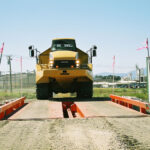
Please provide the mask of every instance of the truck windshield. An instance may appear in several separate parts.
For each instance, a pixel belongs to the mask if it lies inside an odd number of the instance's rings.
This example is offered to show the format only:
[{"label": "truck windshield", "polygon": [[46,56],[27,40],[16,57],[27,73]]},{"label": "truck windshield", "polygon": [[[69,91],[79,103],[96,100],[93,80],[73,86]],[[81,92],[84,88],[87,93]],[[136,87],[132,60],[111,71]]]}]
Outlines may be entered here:
[{"label": "truck windshield", "polygon": [[71,40],[67,39],[68,40],[64,39],[66,40],[54,40],[52,41],[52,45],[51,50],[54,51],[61,50],[65,50],[76,51],[76,47],[75,40]]}]

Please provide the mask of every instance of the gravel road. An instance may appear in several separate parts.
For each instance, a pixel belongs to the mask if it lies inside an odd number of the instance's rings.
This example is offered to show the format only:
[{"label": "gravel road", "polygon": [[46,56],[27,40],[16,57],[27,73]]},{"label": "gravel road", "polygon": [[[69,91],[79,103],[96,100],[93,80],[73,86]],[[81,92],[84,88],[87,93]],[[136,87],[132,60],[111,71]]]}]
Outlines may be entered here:
[{"label": "gravel road", "polygon": [[117,104],[113,103],[109,101],[103,101],[99,102],[90,102],[92,103],[85,102],[84,104],[90,111],[93,110],[92,112],[93,114],[97,114],[99,116],[106,116],[103,118],[105,118],[112,129],[118,136],[128,149],[139,149],[143,150],[147,149],[150,150],[150,115],[145,115],[141,113],[136,111]]},{"label": "gravel road", "polygon": [[[0,121],[0,150],[64,150],[118,150],[123,149],[142,150],[146,150],[150,149],[149,145],[150,137],[150,117],[145,116],[140,113],[122,107],[107,101],[83,102],[79,102],[84,104],[94,115],[98,116],[94,118],[74,119],[42,119],[43,118],[48,118],[49,113],[48,106],[49,101],[34,101],[16,117],[27,118],[31,119],[22,120],[6,120]],[[36,117],[41,118],[41,119],[36,120]],[[41,114],[40,116],[36,114]]]}]

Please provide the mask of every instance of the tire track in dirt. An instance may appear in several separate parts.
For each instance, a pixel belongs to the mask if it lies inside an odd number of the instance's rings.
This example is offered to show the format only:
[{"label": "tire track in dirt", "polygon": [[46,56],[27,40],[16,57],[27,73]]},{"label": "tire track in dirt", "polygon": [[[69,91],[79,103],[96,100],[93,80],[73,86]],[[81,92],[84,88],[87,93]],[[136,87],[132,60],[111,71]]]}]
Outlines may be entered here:
[{"label": "tire track in dirt", "polygon": [[0,149],[3,150],[10,150],[8,149],[15,150],[28,150],[30,149],[35,150],[39,149],[40,150],[50,150],[48,149],[57,150],[73,150],[71,149],[85,150],[90,149],[88,150],[111,149],[122,149],[123,145],[120,144],[117,139],[117,135],[111,131],[105,120],[106,119],[100,118],[98,120],[95,118],[93,119],[60,119],[45,121],[12,121],[8,124],[0,128]]},{"label": "tire track in dirt", "polygon": [[147,117],[141,113],[135,111],[130,109],[123,106],[118,105],[110,102],[98,102],[100,103],[94,102],[92,102],[87,104],[87,106],[91,107],[95,113],[105,115],[107,116],[105,118],[113,132],[115,132],[118,136],[120,142],[124,143],[127,148],[132,150],[137,149],[141,150],[142,149],[146,150],[150,150],[150,143],[149,145],[150,137],[149,135],[150,131],[150,116],[147,116]]},{"label": "tire track in dirt", "polygon": [[20,114],[21,118],[26,118],[29,120],[15,121],[5,121],[7,120],[0,121],[0,150],[38,150],[61,150],[70,150],[74,149],[83,150],[99,150],[104,149],[114,150],[127,149],[131,150],[135,149],[139,150],[143,149],[148,150],[150,138],[149,139],[150,127],[150,117],[136,117],[139,113],[125,109],[112,105],[108,102],[84,102],[88,109],[93,110],[93,113],[102,116],[106,115],[106,117],[89,118],[79,119],[67,119],[35,120],[34,118],[39,117],[43,118],[48,117],[49,113],[48,105],[50,101],[36,101],[31,104],[27,109],[25,113]]}]

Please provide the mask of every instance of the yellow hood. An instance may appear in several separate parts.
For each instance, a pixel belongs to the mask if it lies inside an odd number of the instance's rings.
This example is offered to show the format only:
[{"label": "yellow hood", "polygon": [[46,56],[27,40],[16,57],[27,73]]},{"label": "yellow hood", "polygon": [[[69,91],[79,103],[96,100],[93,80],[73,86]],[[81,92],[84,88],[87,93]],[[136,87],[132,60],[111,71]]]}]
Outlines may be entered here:
[{"label": "yellow hood", "polygon": [[54,51],[56,52],[51,52],[52,56],[53,56],[54,60],[75,60],[76,58],[76,56],[77,52],[71,51]]}]

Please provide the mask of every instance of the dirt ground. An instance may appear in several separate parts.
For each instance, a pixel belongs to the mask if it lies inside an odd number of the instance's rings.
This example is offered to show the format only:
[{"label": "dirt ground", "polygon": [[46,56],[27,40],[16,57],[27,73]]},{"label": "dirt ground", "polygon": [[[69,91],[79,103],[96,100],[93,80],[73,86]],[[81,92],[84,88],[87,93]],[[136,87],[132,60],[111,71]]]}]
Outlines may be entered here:
[{"label": "dirt ground", "polygon": [[83,102],[78,102],[87,107],[89,112],[94,113],[90,115],[96,115],[96,118],[71,119],[67,118],[63,119],[47,119],[49,111],[48,105],[49,101],[33,101],[30,105],[25,108],[19,115],[15,115],[18,120],[6,120],[0,121],[0,150],[64,150],[118,150],[123,149],[142,150],[146,150],[150,149],[150,135],[150,117],[145,116],[140,113],[122,107],[107,101]]},{"label": "dirt ground", "polygon": [[85,105],[90,109],[88,110],[93,110],[93,114],[97,114],[98,116],[102,116],[105,118],[112,129],[119,137],[124,144],[125,144],[128,149],[148,149],[150,150],[150,115],[145,115],[141,113],[134,110],[132,110],[123,106],[113,103],[109,101],[98,102],[84,103],[84,107]]},{"label": "dirt ground", "polygon": [[105,119],[101,118],[101,119],[55,119],[47,121],[12,121],[8,122],[0,128],[0,149],[3,150],[32,150],[38,150],[36,149],[43,150],[73,150],[77,149],[80,150],[84,150],[115,149],[123,149],[123,145],[119,142],[116,134],[111,131],[109,125]]}]

